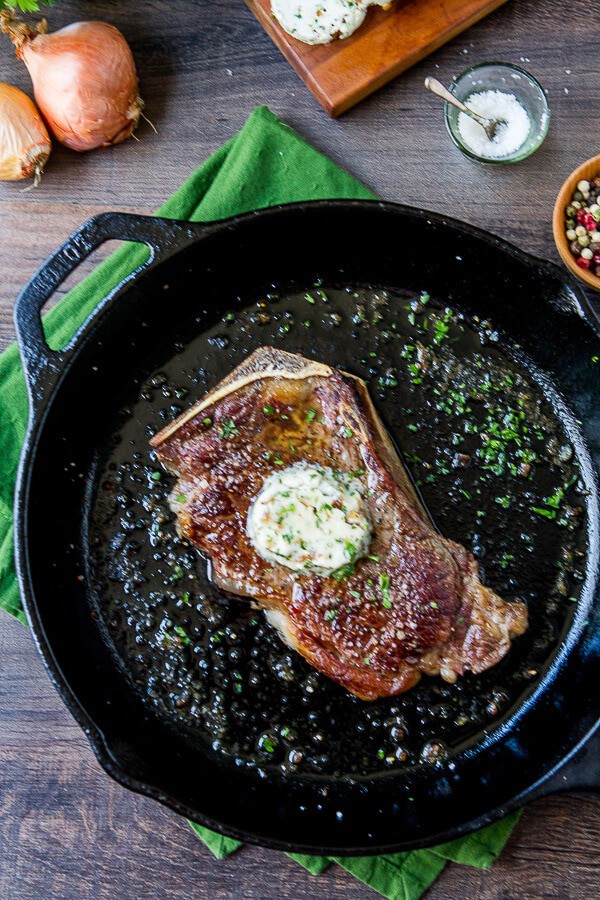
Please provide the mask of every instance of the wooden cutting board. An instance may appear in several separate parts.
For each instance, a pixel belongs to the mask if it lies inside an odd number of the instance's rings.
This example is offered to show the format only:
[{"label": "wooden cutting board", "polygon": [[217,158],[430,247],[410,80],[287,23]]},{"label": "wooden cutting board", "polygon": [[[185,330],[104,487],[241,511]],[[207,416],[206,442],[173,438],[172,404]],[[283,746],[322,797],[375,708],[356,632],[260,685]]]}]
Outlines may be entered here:
[{"label": "wooden cutting board", "polygon": [[272,16],[270,0],[244,0],[312,93],[331,116],[336,117],[498,7],[507,0],[395,0],[391,9],[371,7],[363,24],[351,37],[318,46],[304,44],[288,35]]}]

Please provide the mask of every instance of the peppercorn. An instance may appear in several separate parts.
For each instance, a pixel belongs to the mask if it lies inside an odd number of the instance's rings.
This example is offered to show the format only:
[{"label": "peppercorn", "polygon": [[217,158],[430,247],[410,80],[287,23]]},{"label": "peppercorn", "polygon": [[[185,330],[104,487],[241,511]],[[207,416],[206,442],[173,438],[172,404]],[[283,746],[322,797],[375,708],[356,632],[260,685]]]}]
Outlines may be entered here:
[{"label": "peppercorn", "polygon": [[596,275],[600,275],[600,174],[592,179],[581,179],[577,184],[570,203],[565,207],[565,235],[572,253],[576,258],[577,265],[583,269],[590,270]]}]

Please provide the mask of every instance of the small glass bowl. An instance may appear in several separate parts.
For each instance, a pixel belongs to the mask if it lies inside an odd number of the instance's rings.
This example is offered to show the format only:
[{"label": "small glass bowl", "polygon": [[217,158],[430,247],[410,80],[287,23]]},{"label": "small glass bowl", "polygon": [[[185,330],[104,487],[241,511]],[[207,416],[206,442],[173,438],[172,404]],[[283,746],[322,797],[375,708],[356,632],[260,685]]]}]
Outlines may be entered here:
[{"label": "small glass bowl", "polygon": [[490,90],[497,90],[513,94],[526,110],[531,122],[530,131],[524,143],[513,153],[508,156],[496,158],[481,156],[466,146],[460,134],[458,122],[461,112],[451,105],[445,102],[445,120],[448,131],[455,145],[468,157],[482,163],[503,165],[524,160],[537,150],[544,140],[548,131],[550,119],[550,111],[546,95],[541,85],[532,75],[522,68],[511,63],[487,62],[468,68],[456,77],[450,86],[450,91],[464,104],[472,94]]}]

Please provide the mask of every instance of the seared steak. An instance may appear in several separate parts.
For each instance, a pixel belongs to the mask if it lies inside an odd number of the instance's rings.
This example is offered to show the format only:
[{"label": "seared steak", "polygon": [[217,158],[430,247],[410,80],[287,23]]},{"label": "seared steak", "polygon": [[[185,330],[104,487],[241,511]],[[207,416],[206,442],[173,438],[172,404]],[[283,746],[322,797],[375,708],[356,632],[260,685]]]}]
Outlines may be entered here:
[{"label": "seared steak", "polygon": [[462,546],[440,536],[432,525],[361,380],[299,356],[267,347],[259,349],[197,404],[151,440],[160,460],[179,478],[171,498],[180,531],[210,561],[213,581],[227,592],[250,598],[264,609],[284,640],[319,670],[364,700],[397,694],[411,688],[425,672],[452,682],[467,669],[477,674],[494,665],[509,651],[511,638],[525,632],[528,616],[523,602],[506,602],[480,582],[476,560]]}]

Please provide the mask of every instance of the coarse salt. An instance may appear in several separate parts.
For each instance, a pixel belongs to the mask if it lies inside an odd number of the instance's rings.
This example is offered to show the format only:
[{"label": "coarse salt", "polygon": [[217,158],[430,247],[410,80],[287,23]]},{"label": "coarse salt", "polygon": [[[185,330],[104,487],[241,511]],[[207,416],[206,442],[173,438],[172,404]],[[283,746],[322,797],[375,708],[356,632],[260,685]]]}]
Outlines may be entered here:
[{"label": "coarse salt", "polygon": [[482,126],[464,113],[460,113],[458,119],[458,130],[465,145],[476,155],[493,159],[500,159],[513,155],[525,142],[531,129],[531,120],[526,110],[514,95],[496,90],[488,90],[471,94],[465,102],[466,106],[479,115],[489,119],[503,120],[497,129],[493,141],[488,138]]}]

